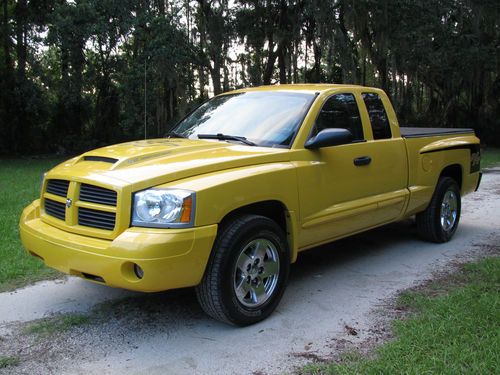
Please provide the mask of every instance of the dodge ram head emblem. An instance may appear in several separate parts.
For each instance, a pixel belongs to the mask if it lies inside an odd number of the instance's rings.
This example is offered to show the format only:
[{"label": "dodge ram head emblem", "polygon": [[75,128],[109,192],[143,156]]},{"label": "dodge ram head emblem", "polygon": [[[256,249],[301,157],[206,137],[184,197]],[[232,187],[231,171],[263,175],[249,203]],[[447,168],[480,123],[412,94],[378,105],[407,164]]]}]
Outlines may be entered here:
[{"label": "dodge ram head emblem", "polygon": [[66,207],[69,208],[71,207],[72,203],[72,199],[68,198],[67,197],[66,203]]}]

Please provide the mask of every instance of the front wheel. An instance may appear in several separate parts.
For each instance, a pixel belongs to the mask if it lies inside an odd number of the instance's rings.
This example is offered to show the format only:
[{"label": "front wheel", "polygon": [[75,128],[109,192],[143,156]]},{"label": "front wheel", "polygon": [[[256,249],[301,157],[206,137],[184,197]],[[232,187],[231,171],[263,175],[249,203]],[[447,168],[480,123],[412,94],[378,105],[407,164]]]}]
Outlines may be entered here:
[{"label": "front wheel", "polygon": [[222,227],[214,245],[214,248],[201,284],[195,289],[200,304],[207,314],[220,321],[242,326],[252,324],[262,320],[269,316],[279,303],[286,286],[290,265],[290,256],[285,236],[282,229],[273,221],[263,216],[251,215],[238,216]]},{"label": "front wheel", "polygon": [[416,215],[417,230],[420,236],[424,239],[432,242],[441,243],[449,241],[452,237],[457,229],[460,217],[461,207],[461,199],[459,186],[454,179],[447,177],[443,177],[438,180],[436,188],[430,203],[426,210]]}]

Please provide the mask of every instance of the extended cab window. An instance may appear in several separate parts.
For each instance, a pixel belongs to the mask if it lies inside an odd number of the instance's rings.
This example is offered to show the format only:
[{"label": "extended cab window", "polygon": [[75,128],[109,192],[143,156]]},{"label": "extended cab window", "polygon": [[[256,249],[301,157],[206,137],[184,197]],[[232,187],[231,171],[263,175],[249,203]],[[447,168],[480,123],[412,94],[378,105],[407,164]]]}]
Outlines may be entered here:
[{"label": "extended cab window", "polygon": [[358,141],[364,139],[361,121],[357,103],[353,94],[336,94],[329,98],[324,104],[318,116],[311,136],[314,136],[322,130],[329,128],[343,128],[349,130],[353,136],[353,141]]},{"label": "extended cab window", "polygon": [[386,112],[383,104],[378,94],[374,93],[363,93],[362,96],[368,112],[372,128],[373,136],[375,140],[380,139],[392,138],[390,126]]}]

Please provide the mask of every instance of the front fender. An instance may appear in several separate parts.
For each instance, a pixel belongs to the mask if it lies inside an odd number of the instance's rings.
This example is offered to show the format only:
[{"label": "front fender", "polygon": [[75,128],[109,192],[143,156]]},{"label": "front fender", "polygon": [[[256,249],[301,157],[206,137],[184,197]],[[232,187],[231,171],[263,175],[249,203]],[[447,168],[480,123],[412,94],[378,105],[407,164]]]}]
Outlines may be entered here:
[{"label": "front fender", "polygon": [[269,163],[226,170],[196,176],[159,186],[162,187],[188,189],[196,192],[196,205],[195,226],[201,226],[220,223],[225,216],[237,209],[251,204],[266,201],[278,201],[287,209],[287,228],[291,250],[291,259],[296,260],[298,231],[297,219],[299,212],[299,200],[297,188],[297,177],[295,168],[291,163],[285,162],[277,163]]}]

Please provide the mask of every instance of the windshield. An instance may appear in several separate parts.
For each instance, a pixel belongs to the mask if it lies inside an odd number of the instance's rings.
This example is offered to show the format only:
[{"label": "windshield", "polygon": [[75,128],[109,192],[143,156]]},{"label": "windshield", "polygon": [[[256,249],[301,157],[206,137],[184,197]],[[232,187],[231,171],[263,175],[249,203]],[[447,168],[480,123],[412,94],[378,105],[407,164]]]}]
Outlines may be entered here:
[{"label": "windshield", "polygon": [[289,146],[299,125],[315,96],[311,93],[295,93],[271,91],[273,92],[247,92],[224,95],[215,97],[202,105],[178,124],[173,130],[175,134],[192,139],[198,139],[198,135],[219,134],[242,137],[260,146]]}]

